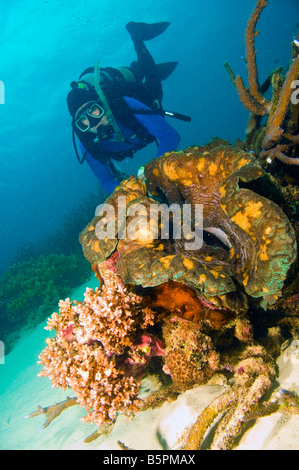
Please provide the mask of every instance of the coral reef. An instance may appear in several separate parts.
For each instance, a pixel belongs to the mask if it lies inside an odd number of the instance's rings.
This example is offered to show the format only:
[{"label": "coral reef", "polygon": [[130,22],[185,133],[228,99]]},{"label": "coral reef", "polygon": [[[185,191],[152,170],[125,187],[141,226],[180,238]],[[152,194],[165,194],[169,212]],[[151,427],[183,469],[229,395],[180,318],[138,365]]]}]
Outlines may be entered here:
[{"label": "coral reef", "polygon": [[[40,408],[30,416],[46,414],[46,426],[67,407],[77,404],[87,409],[85,420],[101,426],[86,442],[110,430],[119,413],[134,415],[176,397],[195,385],[207,383],[218,372],[228,380],[224,392],[210,403],[194,423],[182,445],[185,450],[200,449],[208,431],[212,430],[211,449],[232,449],[246,422],[281,409],[298,409],[298,397],[291,392],[281,391],[267,401],[265,394],[274,386],[277,372],[276,359],[287,341],[299,337],[297,241],[299,237],[299,227],[296,210],[292,209],[299,195],[293,180],[281,184],[270,172],[264,158],[279,158],[280,164],[295,163],[298,144],[298,108],[290,102],[290,84],[298,75],[298,46],[294,45],[292,62],[288,73],[284,78],[279,70],[273,72],[263,85],[259,87],[255,48],[256,26],[267,0],[258,0],[246,28],[246,54],[249,89],[226,63],[227,69],[243,103],[251,113],[245,141],[234,146],[225,140],[214,139],[207,145],[190,147],[183,151],[167,153],[146,165],[143,178],[131,177],[121,183],[102,205],[97,208],[96,216],[79,235],[84,254],[101,284],[95,291],[87,289],[84,302],[60,301],[60,312],[53,314],[46,327],[57,331],[39,357],[44,368],[40,375],[49,377],[55,387],[71,388],[76,396],[51,407]],[[146,397],[139,396],[141,378],[153,373],[160,378],[161,387]],[[264,94],[270,83],[274,86],[272,100],[265,99]],[[261,116],[269,117],[265,126],[261,124]]]},{"label": "coral reef", "polygon": [[[229,410],[220,422],[215,441],[216,448],[231,447],[244,422],[254,415],[264,394],[276,378],[274,358],[280,351],[279,345],[298,327],[295,321],[283,321],[285,314],[274,309],[289,276],[297,256],[295,232],[286,215],[274,202],[241,185],[265,177],[262,168],[252,155],[223,141],[216,140],[205,146],[190,148],[183,152],[172,152],[150,162],[145,169],[145,182],[133,177],[120,184],[79,237],[84,250],[100,283],[95,292],[87,288],[84,302],[60,301],[60,314],[54,314],[48,325],[48,329],[55,329],[57,333],[39,357],[44,368],[41,375],[50,377],[54,385],[72,389],[76,396],[76,402],[87,409],[86,421],[102,425],[114,422],[118,413],[132,414],[160,404],[195,385],[205,383],[218,371],[232,376],[235,384],[204,412],[187,439],[186,448],[200,447],[202,435],[216,417],[225,410]],[[203,204],[203,228],[211,235],[218,235],[211,245],[209,240],[190,250],[190,226],[186,238],[161,237],[165,220],[161,217],[155,218],[150,210],[160,204],[162,200],[170,204],[178,201],[183,207]],[[140,381],[152,368],[166,385],[145,399],[139,398]],[[263,317],[264,309],[272,307],[274,316]],[[59,404],[57,413],[51,409],[54,416],[62,411],[63,405]],[[229,435],[224,431],[228,424],[231,430]],[[274,332],[274,323],[279,331]]]}]

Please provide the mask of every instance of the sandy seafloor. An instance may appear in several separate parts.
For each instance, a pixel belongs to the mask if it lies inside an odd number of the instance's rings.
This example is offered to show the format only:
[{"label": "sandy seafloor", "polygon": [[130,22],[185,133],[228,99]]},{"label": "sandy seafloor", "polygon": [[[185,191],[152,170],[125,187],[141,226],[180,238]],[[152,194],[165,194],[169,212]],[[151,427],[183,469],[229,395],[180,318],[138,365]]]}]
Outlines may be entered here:
[{"label": "sandy seafloor", "polygon": [[[64,391],[52,388],[50,380],[45,377],[41,378],[37,375],[41,368],[37,363],[39,353],[45,346],[45,340],[50,334],[44,328],[46,321],[18,342],[15,348],[5,358],[5,363],[0,365],[0,450],[78,450],[82,449],[119,450],[118,440],[134,450],[160,450],[179,449],[178,443],[181,433],[192,423],[213,397],[222,393],[226,385],[206,385],[197,387],[184,393],[174,402],[165,404],[160,408],[141,413],[132,421],[120,415],[109,437],[102,436],[90,444],[84,444],[83,440],[98,428],[94,425],[84,424],[80,420],[85,414],[84,409],[75,406],[66,410],[45,429],[40,431],[45,416],[38,416],[32,419],[24,419],[25,416],[36,410],[38,405],[45,407],[63,400],[68,396],[73,396],[72,391]],[[291,415],[283,413],[277,413],[269,417],[259,419],[247,429],[236,448],[240,450],[299,450],[299,415]],[[285,350],[278,361],[280,373],[278,388],[291,389],[299,393],[299,341],[294,341]],[[86,286],[96,287],[96,278],[75,290],[70,294],[71,299],[82,300]],[[142,389],[146,391],[151,385],[147,379],[143,381]]]}]

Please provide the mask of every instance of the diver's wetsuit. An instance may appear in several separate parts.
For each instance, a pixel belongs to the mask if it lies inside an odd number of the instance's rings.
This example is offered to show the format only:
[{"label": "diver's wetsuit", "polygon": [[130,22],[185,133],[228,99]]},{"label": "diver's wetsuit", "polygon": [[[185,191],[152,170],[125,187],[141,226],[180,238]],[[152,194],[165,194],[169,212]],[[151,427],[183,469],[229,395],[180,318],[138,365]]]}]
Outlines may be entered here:
[{"label": "diver's wetsuit", "polygon": [[[165,152],[176,150],[180,137],[176,130],[161,115],[162,81],[173,71],[178,62],[171,62],[164,64],[156,65],[144,42],[155,37],[163,32],[168,27],[169,23],[163,22],[152,25],[130,22],[126,27],[132,39],[136,52],[138,61],[132,63],[129,69],[134,75],[139,91],[141,90],[142,102],[135,97],[122,95],[122,99],[135,120],[135,125],[132,119],[125,120],[122,113],[122,119],[118,119],[118,107],[114,105],[113,114],[120,131],[124,137],[124,141],[98,139],[95,146],[94,141],[95,135],[87,132],[83,135],[75,129],[80,142],[81,151],[85,154],[85,159],[105,191],[111,193],[119,183],[121,179],[114,175],[106,157],[108,154],[110,159],[120,161],[155,139],[159,147],[155,157],[162,156]],[[140,123],[145,135],[142,135],[142,141],[139,132],[137,132]],[[113,94],[108,96],[103,89],[111,108],[112,104],[109,100]],[[132,95],[134,96],[134,89]]]}]

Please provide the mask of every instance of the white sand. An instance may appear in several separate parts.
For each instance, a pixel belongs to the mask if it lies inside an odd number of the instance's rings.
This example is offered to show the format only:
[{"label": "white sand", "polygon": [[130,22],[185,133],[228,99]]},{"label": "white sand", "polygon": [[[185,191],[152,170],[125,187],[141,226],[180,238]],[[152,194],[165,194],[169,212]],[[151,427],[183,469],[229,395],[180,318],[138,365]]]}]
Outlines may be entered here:
[{"label": "white sand", "polygon": [[[224,387],[208,385],[197,387],[181,395],[176,402],[165,404],[160,408],[141,413],[132,421],[120,416],[111,434],[107,437],[100,437],[91,444],[83,444],[84,439],[98,428],[94,425],[84,424],[79,419],[86,414],[84,410],[75,405],[65,411],[44,430],[39,429],[44,421],[44,416],[38,416],[32,419],[24,419],[24,417],[37,409],[37,405],[47,406],[63,400],[68,396],[73,396],[71,391],[65,392],[52,388],[49,378],[39,378],[37,375],[41,368],[37,363],[38,355],[45,346],[45,340],[50,334],[44,329],[44,325],[40,325],[30,334],[21,340],[0,366],[0,450],[77,449],[119,450],[117,440],[123,441],[128,447],[138,450],[142,449],[153,450],[177,448],[177,442],[185,427],[194,421],[201,410],[217,395],[223,392]],[[242,437],[238,449],[260,449],[295,450],[299,449],[299,415],[287,415],[283,413],[277,413],[269,417],[258,419],[255,423]],[[281,388],[291,389],[299,393],[299,341],[294,341],[284,352],[279,360],[280,372],[279,382]],[[72,292],[71,299],[82,300],[86,286],[96,287],[96,279]],[[147,389],[148,383],[144,382],[143,388]]]}]

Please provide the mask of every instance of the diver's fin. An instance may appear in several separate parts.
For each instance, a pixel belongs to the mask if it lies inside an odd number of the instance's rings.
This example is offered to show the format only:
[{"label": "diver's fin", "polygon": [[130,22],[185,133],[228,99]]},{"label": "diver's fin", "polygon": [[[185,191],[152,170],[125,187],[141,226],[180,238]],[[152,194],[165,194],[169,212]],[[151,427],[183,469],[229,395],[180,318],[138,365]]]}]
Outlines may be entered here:
[{"label": "diver's fin", "polygon": [[161,22],[150,24],[139,22],[130,22],[125,26],[132,38],[138,38],[144,41],[150,40],[163,33],[171,23],[167,22]]},{"label": "diver's fin", "polygon": [[168,78],[173,72],[178,64],[178,62],[165,62],[167,63],[156,64],[156,66],[160,80],[162,81]]}]

